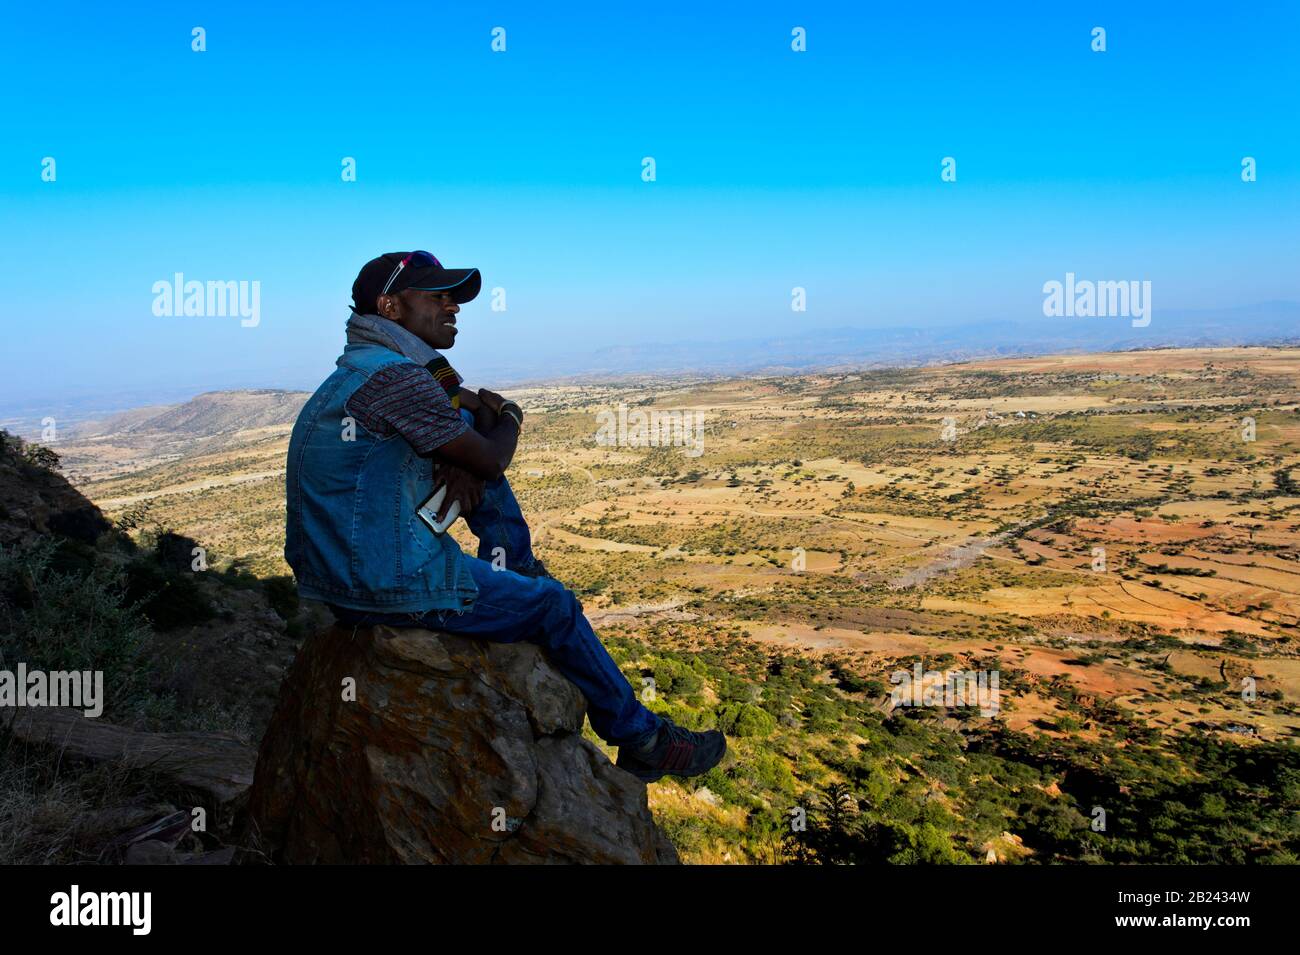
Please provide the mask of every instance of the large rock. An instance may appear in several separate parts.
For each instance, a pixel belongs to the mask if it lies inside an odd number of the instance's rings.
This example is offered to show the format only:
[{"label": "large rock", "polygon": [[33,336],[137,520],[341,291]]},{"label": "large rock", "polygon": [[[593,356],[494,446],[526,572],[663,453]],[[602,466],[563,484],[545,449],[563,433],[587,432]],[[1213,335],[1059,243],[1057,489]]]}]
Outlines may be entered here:
[{"label": "large rock", "polygon": [[333,627],[307,639],[281,689],[280,701],[261,746],[250,803],[251,836],[274,861],[286,863],[676,863],[676,853],[651,820],[644,784],[613,766],[601,751],[581,736],[585,705],[582,696],[531,644],[490,644],[425,630]]}]

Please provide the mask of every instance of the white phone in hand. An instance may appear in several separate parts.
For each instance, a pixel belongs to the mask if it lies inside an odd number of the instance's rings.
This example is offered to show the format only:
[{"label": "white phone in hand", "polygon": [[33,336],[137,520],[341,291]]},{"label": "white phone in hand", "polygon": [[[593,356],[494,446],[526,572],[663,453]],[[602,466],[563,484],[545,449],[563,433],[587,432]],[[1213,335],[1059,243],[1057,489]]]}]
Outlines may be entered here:
[{"label": "white phone in hand", "polygon": [[421,505],[417,512],[419,516],[431,529],[436,534],[442,534],[460,516],[460,500],[454,500],[450,506],[443,520],[439,523],[437,515],[446,495],[447,489],[445,485],[440,488]]}]

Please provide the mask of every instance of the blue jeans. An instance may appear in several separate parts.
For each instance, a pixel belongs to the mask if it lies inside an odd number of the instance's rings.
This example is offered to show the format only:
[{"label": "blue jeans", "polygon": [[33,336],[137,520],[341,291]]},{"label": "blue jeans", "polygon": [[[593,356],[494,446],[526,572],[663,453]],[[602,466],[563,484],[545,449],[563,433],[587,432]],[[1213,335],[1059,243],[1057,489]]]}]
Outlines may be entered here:
[{"label": "blue jeans", "polygon": [[[506,568],[516,570],[526,575],[533,570],[536,560],[531,549],[531,533],[507,478],[503,475],[496,480],[485,484],[483,495],[476,509],[464,518],[468,527],[479,541],[478,557],[490,562],[498,555],[504,558]],[[459,410],[463,419],[473,428],[475,422],[472,413],[463,408]]]},{"label": "blue jeans", "polygon": [[[340,622],[349,625],[384,624],[397,627],[424,627],[500,643],[531,642],[544,649],[549,659],[586,697],[591,725],[596,734],[612,746],[645,742],[659,727],[661,719],[644,706],[589,624],[576,597],[560,583],[550,578],[525,576],[508,568],[531,569],[534,563],[528,526],[505,476],[487,484],[479,506],[467,517],[467,525],[479,540],[479,558],[465,558],[480,593],[469,611],[433,611],[423,614],[389,614],[330,607]],[[493,556],[504,556],[504,569],[493,569]],[[499,546],[504,554],[492,553]]]}]

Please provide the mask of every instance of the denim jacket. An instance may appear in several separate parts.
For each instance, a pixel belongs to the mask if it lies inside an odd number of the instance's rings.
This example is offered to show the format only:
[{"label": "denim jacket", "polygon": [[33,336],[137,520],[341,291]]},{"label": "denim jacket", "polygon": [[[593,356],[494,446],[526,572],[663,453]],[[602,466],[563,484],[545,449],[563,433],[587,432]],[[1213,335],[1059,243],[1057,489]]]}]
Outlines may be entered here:
[{"label": "denim jacket", "polygon": [[293,428],[289,446],[286,479],[287,500],[285,558],[293,570],[302,597],[359,610],[406,612],[468,608],[478,592],[458,544],[449,534],[435,535],[415,512],[432,491],[432,461],[419,455],[402,436],[377,437],[347,415],[346,402],[370,377],[385,366],[411,360],[380,345],[348,343],[333,372],[306,403]]}]

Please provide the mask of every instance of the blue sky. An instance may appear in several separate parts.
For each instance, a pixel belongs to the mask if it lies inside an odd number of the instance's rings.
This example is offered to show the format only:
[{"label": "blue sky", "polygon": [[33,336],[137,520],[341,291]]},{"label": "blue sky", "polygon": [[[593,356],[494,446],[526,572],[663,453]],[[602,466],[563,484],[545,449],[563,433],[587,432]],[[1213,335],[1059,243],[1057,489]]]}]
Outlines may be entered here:
[{"label": "blue sky", "polygon": [[[226,2],[12,9],[1,37],[0,272],[7,329],[0,396],[6,401],[102,391],[315,385],[339,351],[352,278],[365,259],[391,249],[428,248],[449,265],[480,267],[486,289],[504,287],[508,310],[493,313],[486,294],[462,311],[462,337],[450,357],[474,383],[491,383],[494,364],[533,362],[542,378],[553,354],[640,343],[714,341],[847,327],[928,326],[1041,317],[1042,284],[1069,271],[1101,279],[1151,279],[1158,311],[1300,299],[1300,38],[1297,4],[1079,3],[862,5],[845,3],[453,4],[306,3],[292,13],[271,4]],[[189,279],[261,282],[261,324],[249,329],[230,317],[155,317],[152,286],[179,271]],[[1241,157],[1257,158],[1259,181],[1240,182]],[[808,311],[790,311],[791,287],[807,288]],[[793,27],[807,28],[807,53],[789,49]],[[940,181],[942,157],[957,159],[957,182]],[[342,157],[356,157],[357,182],[340,180]],[[1090,50],[1092,27],[1107,29],[1107,52]],[[207,52],[191,51],[192,27],[206,28]],[[656,158],[657,182],[641,181],[642,157]],[[56,158],[57,181],[40,181],[44,156]],[[506,53],[490,50],[495,26],[506,28]]]}]

